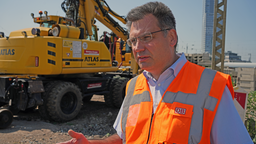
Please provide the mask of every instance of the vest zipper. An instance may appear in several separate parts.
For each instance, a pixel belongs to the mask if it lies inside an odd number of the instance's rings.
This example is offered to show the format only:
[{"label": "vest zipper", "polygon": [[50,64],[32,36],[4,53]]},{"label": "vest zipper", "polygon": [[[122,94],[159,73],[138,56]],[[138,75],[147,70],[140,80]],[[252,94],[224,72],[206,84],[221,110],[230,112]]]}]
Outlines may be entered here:
[{"label": "vest zipper", "polygon": [[152,113],[150,124],[149,132],[148,136],[147,143],[148,144],[151,132],[152,121],[153,119],[154,113]]}]

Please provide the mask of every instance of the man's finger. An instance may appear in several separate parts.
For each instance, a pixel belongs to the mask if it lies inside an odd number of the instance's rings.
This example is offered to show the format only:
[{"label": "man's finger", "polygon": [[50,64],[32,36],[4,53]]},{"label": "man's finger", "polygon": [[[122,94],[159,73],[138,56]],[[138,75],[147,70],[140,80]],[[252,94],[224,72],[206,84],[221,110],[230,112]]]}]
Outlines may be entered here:
[{"label": "man's finger", "polygon": [[82,133],[78,133],[72,130],[70,130],[69,129],[68,134],[73,138],[79,139],[83,137],[83,134]]}]

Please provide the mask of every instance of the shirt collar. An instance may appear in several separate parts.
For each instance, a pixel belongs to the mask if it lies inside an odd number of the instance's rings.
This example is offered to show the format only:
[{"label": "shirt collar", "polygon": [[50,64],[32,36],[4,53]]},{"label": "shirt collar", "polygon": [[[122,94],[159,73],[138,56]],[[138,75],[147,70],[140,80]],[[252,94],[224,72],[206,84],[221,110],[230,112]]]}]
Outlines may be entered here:
[{"label": "shirt collar", "polygon": [[[176,77],[184,65],[187,61],[187,60],[184,53],[177,53],[177,54],[179,57],[179,59],[172,65],[168,68],[161,74],[159,78],[164,74],[171,74],[173,71],[174,76]],[[143,74],[146,78],[147,79],[151,79],[155,81],[156,81],[150,73],[151,72],[149,72],[145,70],[144,69]]]},{"label": "shirt collar", "polygon": [[178,54],[179,58],[170,68],[174,70],[174,76],[176,77],[184,65],[187,61],[187,60],[184,53],[178,53],[177,56]]}]

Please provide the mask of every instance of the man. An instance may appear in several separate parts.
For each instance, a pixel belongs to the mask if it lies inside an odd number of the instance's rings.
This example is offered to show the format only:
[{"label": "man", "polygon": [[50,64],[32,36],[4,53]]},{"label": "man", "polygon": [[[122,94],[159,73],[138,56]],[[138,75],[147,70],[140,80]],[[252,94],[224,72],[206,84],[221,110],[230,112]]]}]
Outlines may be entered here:
[{"label": "man", "polygon": [[117,130],[117,134],[103,140],[92,140],[88,141],[84,136],[71,130],[69,133],[73,139],[65,143],[95,143],[99,144],[104,143],[119,144],[124,143],[143,144],[147,143],[151,144],[184,143],[195,144],[199,143],[204,144],[212,143],[217,144],[251,144],[252,141],[246,129],[233,104],[233,89],[229,76],[221,73],[198,66],[187,61],[183,53],[181,56],[175,53],[178,39],[176,32],[176,24],[175,19],[170,9],[162,3],[158,2],[151,2],[133,9],[129,12],[127,17],[128,21],[127,25],[130,31],[130,39],[126,42],[131,46],[135,58],[140,68],[144,70],[143,74],[139,75],[128,82],[126,91],[127,91],[125,99],[113,127]]}]

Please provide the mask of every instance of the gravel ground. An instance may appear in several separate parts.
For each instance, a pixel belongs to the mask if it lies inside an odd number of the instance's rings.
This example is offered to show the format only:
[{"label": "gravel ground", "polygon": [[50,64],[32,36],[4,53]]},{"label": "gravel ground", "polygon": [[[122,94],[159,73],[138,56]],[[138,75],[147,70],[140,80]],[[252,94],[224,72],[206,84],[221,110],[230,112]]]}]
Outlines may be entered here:
[{"label": "gravel ground", "polygon": [[14,116],[14,120],[10,127],[6,129],[0,130],[0,144],[47,144],[51,144],[66,141],[72,139],[67,133],[69,129],[73,129],[74,131],[82,133],[89,139],[99,139],[104,138],[116,133],[113,128],[113,124],[118,113],[119,109],[110,108],[105,105],[103,96],[98,95],[94,95],[91,101],[83,105],[82,109],[76,119],[68,122],[62,123],[53,122],[45,121],[41,120],[38,110],[31,112],[24,113],[24,112]]}]

